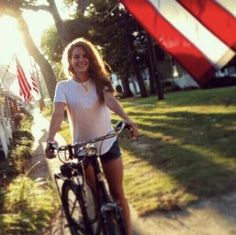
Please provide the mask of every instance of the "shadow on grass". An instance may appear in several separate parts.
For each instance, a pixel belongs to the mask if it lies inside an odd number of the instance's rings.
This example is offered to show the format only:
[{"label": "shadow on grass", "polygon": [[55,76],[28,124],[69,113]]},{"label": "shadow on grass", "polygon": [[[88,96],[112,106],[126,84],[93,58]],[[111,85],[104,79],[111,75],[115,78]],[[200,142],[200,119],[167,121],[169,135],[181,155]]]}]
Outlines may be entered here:
[{"label": "shadow on grass", "polygon": [[[191,112],[179,112],[167,112],[163,114],[169,118],[158,120],[158,114],[154,113],[150,115],[143,112],[135,112],[138,121],[140,117],[145,124],[138,123],[141,134],[139,138],[127,148],[125,141],[122,141],[122,147],[134,154],[134,156],[148,162],[154,167],[163,172],[175,180],[180,187],[185,189],[186,192],[194,195],[199,199],[211,197],[234,191],[236,183],[236,139],[235,118],[235,113],[220,114],[202,114]],[[155,123],[152,122],[157,119]]]},{"label": "shadow on grass", "polygon": [[[155,125],[147,125],[139,124],[139,128],[146,131],[150,132],[149,137],[156,133],[159,133],[164,136],[169,136],[173,140],[177,140],[179,144],[191,145],[195,145],[200,148],[206,148],[211,151],[220,153],[221,152],[224,156],[228,155],[228,157],[236,158],[236,147],[235,143],[236,139],[236,126],[235,113],[225,114],[200,114],[189,112],[169,112],[164,115],[168,116],[169,120],[160,120],[160,122],[157,121]],[[147,123],[154,121],[150,117],[151,115],[146,115],[148,116],[144,118]],[[142,114],[142,117],[146,116]]]}]

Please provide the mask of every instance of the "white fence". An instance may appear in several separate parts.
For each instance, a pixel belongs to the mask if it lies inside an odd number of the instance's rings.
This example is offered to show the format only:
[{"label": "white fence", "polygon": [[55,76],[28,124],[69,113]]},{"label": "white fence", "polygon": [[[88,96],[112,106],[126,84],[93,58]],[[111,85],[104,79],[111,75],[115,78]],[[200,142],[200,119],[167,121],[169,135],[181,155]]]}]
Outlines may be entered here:
[{"label": "white fence", "polygon": [[12,139],[12,131],[11,117],[8,115],[7,114],[5,105],[1,104],[0,111],[0,145],[1,149],[4,153],[5,157],[9,156],[8,155],[9,149],[8,147],[10,143],[10,139]]}]

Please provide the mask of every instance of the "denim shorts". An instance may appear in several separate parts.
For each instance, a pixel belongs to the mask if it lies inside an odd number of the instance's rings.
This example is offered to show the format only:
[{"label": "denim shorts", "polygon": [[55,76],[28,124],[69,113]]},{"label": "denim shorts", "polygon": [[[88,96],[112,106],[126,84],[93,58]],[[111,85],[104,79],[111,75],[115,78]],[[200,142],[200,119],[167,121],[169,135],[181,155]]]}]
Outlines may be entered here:
[{"label": "denim shorts", "polygon": [[121,156],[121,152],[118,141],[117,139],[113,144],[111,148],[110,147],[109,151],[104,154],[103,153],[100,157],[102,163],[112,160],[119,158]]},{"label": "denim shorts", "polygon": [[[108,162],[112,160],[119,159],[117,158],[121,157],[121,152],[118,141],[116,140],[108,151],[104,154],[100,155],[101,162],[104,163]],[[88,165],[92,164],[92,158],[94,157],[87,157],[84,163],[85,168],[89,166]]]}]

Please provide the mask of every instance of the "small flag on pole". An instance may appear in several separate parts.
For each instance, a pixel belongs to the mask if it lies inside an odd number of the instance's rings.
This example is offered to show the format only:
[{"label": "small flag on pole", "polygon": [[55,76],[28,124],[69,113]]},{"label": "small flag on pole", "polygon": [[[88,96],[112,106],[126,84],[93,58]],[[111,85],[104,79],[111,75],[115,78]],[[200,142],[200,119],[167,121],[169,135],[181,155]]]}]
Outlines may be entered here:
[{"label": "small flag on pole", "polygon": [[31,75],[29,76],[31,76],[32,90],[36,92],[38,95],[39,93],[39,91],[38,84],[35,78],[33,73],[31,73]]},{"label": "small flag on pole", "polygon": [[236,4],[235,0],[183,0],[120,0],[130,12],[150,34],[160,46],[175,58],[200,85],[206,84],[209,78],[213,75],[215,71],[220,69],[224,66],[235,56],[236,48]]},{"label": "small flag on pole", "polygon": [[25,101],[28,102],[32,101],[31,87],[28,82],[27,80],[23,69],[19,62],[18,58],[16,56],[16,63],[17,75],[20,91],[20,95],[23,96]]}]

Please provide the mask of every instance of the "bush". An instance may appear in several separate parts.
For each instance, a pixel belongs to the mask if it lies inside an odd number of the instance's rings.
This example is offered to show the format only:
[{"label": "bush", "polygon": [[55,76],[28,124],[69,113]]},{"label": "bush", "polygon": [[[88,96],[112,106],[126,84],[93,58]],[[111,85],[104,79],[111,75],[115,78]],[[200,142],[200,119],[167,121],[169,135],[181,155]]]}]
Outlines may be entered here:
[{"label": "bush", "polygon": [[55,194],[51,186],[48,182],[44,181],[39,181],[33,180],[24,175],[21,175],[14,180],[9,186],[4,198],[4,208],[3,210],[4,214],[0,214],[0,229],[1,234],[6,234],[10,235],[17,234],[21,235],[30,234],[34,235],[36,231],[42,231],[42,227],[43,228],[47,227],[50,221],[52,216],[55,212],[58,207],[58,202],[55,198]]},{"label": "bush", "polygon": [[30,130],[32,126],[33,116],[30,114],[28,114],[28,115],[24,117],[20,123],[19,131],[20,130]]},{"label": "bush", "polygon": [[[20,123],[18,127],[19,129],[13,133],[13,139],[9,150],[9,157],[0,162],[0,219],[0,234],[5,235],[28,235],[43,234],[42,230],[49,225],[52,217],[55,213],[55,211],[58,207],[58,201],[55,200],[56,196],[52,186],[46,181],[39,181],[28,178],[27,175],[22,175],[26,170],[26,164],[32,153],[32,144],[34,139],[32,135],[29,131],[32,125],[32,117],[30,116],[25,117]],[[14,178],[18,173],[20,175],[9,184],[10,180]]]},{"label": "bush", "polygon": [[13,133],[13,141],[12,143],[14,146],[19,145],[26,145],[31,147],[33,143],[34,139],[33,135],[28,131],[24,130],[19,130],[14,132]]},{"label": "bush", "polygon": [[[14,164],[13,165],[12,160],[13,159],[9,158],[0,161],[0,189],[5,187],[10,181],[17,173],[17,171]],[[1,202],[1,197],[0,199],[0,204]]]},{"label": "bush", "polygon": [[20,130],[13,133],[13,140],[10,147],[9,152],[9,160],[10,158],[13,165],[14,165],[16,170],[20,173],[24,173],[25,171],[25,166],[28,159],[30,159],[30,158],[32,154],[32,146],[34,138],[30,132],[24,130]]},{"label": "bush", "polygon": [[50,116],[51,116],[51,115],[53,111],[53,107],[51,104],[46,106],[43,108],[43,115],[47,117]]},{"label": "bush", "polygon": [[14,149],[11,152],[11,158],[13,159],[16,168],[19,173],[23,173],[25,172],[25,168],[27,160],[30,159],[30,158],[32,154],[32,150],[30,146],[20,145],[16,145]]},{"label": "bush", "polygon": [[27,160],[31,157],[32,153],[32,146],[34,139],[33,135],[27,130],[31,129],[33,117],[30,115],[26,116],[24,116],[24,119],[22,119],[19,125],[19,129],[12,133],[13,138],[9,149],[9,155],[7,161],[15,168],[16,172],[20,174],[25,172],[25,167]]}]

